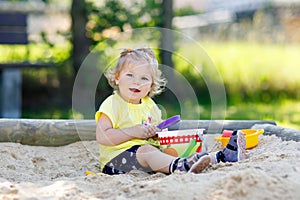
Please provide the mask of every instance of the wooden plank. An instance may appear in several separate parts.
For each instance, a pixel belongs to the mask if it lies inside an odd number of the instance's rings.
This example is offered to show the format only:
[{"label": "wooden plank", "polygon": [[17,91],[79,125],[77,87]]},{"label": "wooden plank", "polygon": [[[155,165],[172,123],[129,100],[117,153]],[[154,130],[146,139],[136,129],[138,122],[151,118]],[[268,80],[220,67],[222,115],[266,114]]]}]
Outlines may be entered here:
[{"label": "wooden plank", "polygon": [[0,32],[0,44],[28,44],[27,33],[21,33],[5,32]]},{"label": "wooden plank", "polygon": [[0,63],[0,70],[16,68],[34,68],[38,69],[39,68],[43,68],[54,67],[55,65],[55,64],[51,62],[47,63],[35,63],[25,62],[21,62],[19,63]]},{"label": "wooden plank", "polygon": [[17,142],[23,144],[31,145],[48,146],[60,146],[72,143],[77,141],[84,140],[95,140],[95,136],[96,124],[94,120],[49,120],[19,119],[0,119],[0,142]]},{"label": "wooden plank", "polygon": [[23,13],[12,13],[6,12],[8,13],[0,13],[0,26],[21,26],[26,27],[27,25],[27,14]]},{"label": "wooden plank", "polygon": [[0,44],[28,44],[28,36],[26,32],[12,32],[4,31],[6,32],[0,31]]},{"label": "wooden plank", "polygon": [[[32,119],[0,119],[0,142],[17,142],[23,144],[31,145],[54,146],[59,146],[69,144],[77,141],[84,140],[95,140],[96,124],[94,120],[54,120]],[[251,128],[251,124],[256,123],[268,123],[275,124],[275,122],[271,121],[249,120],[221,120],[217,121],[209,120],[184,120],[179,123],[181,129],[202,128],[208,127],[213,124],[218,123],[218,125],[223,124],[225,129],[235,128],[244,129]],[[173,127],[174,131],[175,126]]]},{"label": "wooden plank", "polygon": [[0,13],[0,44],[28,44],[27,23],[27,15],[22,13]]},{"label": "wooden plank", "polygon": [[298,142],[300,141],[300,130],[293,129],[289,128],[285,128],[280,126],[275,126],[271,124],[255,124],[255,125],[251,127],[254,129],[264,129],[265,131],[264,135],[275,135],[283,140],[287,141],[288,140],[292,140]]}]

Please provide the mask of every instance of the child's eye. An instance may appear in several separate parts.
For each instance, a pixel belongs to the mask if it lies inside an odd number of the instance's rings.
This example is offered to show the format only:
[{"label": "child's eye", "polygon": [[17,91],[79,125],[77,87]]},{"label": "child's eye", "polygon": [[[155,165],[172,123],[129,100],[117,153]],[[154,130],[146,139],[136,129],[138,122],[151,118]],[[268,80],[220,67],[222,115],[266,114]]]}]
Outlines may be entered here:
[{"label": "child's eye", "polygon": [[146,81],[150,80],[146,77],[142,77],[141,79],[145,81]]},{"label": "child's eye", "polygon": [[131,77],[133,77],[133,74],[129,73],[127,73],[126,76]]}]

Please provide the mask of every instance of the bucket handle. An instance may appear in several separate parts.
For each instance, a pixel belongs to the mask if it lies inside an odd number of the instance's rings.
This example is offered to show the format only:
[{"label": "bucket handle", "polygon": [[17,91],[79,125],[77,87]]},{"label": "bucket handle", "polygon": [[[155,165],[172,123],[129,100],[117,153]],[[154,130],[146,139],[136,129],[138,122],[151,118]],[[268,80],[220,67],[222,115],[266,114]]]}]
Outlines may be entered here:
[{"label": "bucket handle", "polygon": [[208,146],[202,134],[203,131],[197,130],[197,134],[198,136],[202,141],[202,143],[204,147],[204,151],[205,153],[208,152]]}]

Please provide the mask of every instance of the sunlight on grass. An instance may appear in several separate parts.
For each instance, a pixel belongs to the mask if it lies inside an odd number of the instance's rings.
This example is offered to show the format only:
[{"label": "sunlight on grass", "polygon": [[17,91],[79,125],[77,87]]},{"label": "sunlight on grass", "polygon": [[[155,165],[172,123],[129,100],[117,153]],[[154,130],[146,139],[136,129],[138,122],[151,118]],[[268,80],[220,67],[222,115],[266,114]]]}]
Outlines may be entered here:
[{"label": "sunlight on grass", "polygon": [[23,45],[0,45],[0,53],[1,51],[0,62],[2,63],[21,62],[28,61],[33,62],[33,63],[38,61],[43,62],[55,62],[55,63],[64,61],[70,56],[68,52],[70,52],[71,46],[71,44],[57,45],[53,47],[49,47],[48,45],[44,44],[30,44],[25,46]]},{"label": "sunlight on grass", "polygon": [[242,103],[238,105],[232,105],[227,107],[227,119],[234,119],[257,120],[271,120],[275,121],[278,125],[293,128],[300,129],[300,102],[289,101],[285,101],[281,103],[266,104],[258,103]]},{"label": "sunlight on grass", "polygon": [[229,43],[206,43],[204,46],[208,54],[215,63],[220,72],[221,73],[225,83],[229,84],[233,87],[236,85],[242,85],[251,90],[256,90],[261,88],[266,89],[269,87],[280,89],[287,89],[286,86],[290,89],[296,89],[300,84],[299,76],[300,72],[299,63],[300,65],[300,49],[298,45],[286,44],[288,45],[274,44],[266,44],[238,42],[240,43],[231,42]]},{"label": "sunlight on grass", "polygon": [[[235,93],[242,91],[250,96],[254,94],[257,91],[267,90],[274,91],[284,91],[300,97],[299,89],[300,81],[299,77],[300,71],[299,65],[300,63],[300,49],[298,44],[264,44],[244,42],[206,42],[202,44],[204,49],[215,64],[223,79],[225,85],[228,92]],[[185,44],[180,47],[179,52],[190,52],[189,54],[185,54],[190,62],[200,65],[204,63],[199,63],[199,48],[193,50],[190,44]],[[187,64],[180,60],[176,60],[176,68],[180,71],[184,71],[187,67],[191,68],[191,66],[187,66]],[[207,68],[212,66],[203,66]],[[268,99],[267,95],[264,96]]]}]

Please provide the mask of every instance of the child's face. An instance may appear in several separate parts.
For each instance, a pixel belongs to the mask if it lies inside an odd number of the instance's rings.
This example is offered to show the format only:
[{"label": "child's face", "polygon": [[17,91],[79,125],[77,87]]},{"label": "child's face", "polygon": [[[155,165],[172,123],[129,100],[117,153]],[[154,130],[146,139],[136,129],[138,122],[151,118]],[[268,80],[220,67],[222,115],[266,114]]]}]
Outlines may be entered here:
[{"label": "child's face", "polygon": [[129,64],[129,65],[123,67],[123,68],[118,75],[116,75],[115,79],[117,84],[119,88],[119,93],[122,98],[129,103],[138,104],[140,103],[141,98],[147,96],[151,89],[152,82],[153,82],[150,68],[148,64],[149,63],[140,63],[137,65],[133,65]]}]

